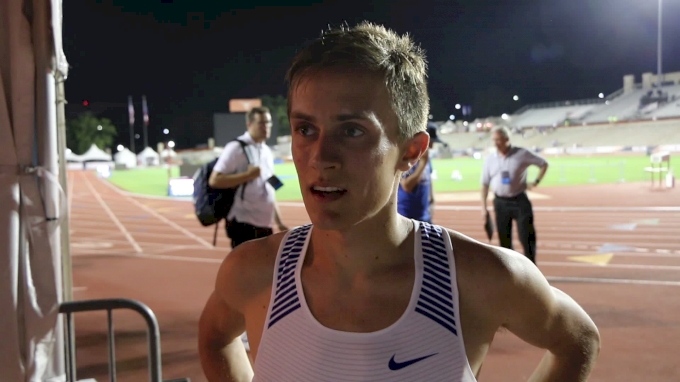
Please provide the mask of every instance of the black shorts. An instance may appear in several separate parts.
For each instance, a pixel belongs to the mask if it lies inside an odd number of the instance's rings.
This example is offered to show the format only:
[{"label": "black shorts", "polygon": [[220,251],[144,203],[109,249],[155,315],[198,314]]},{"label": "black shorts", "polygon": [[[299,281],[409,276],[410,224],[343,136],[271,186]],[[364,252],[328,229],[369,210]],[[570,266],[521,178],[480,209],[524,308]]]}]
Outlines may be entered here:
[{"label": "black shorts", "polygon": [[232,249],[244,242],[255,239],[266,237],[273,234],[273,229],[266,227],[259,227],[246,223],[239,222],[235,220],[233,220],[227,224],[226,231],[227,235],[232,241]]}]

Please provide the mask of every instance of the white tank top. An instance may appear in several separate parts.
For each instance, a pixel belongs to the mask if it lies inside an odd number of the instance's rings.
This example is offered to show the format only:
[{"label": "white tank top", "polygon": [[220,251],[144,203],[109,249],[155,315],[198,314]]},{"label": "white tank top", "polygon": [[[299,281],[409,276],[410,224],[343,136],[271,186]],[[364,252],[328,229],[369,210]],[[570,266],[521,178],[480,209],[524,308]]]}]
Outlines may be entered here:
[{"label": "white tank top", "polygon": [[314,318],[306,304],[300,278],[303,260],[306,253],[312,225],[294,228],[283,239],[277,257],[271,298],[263,333],[254,367],[254,382],[323,381],[343,382],[380,381],[477,382],[466,358],[461,329],[455,266],[449,235],[441,227],[414,220],[416,231],[415,258],[416,270],[414,287],[408,307],[403,315],[392,325],[376,332],[364,333],[343,332],[325,327]]}]

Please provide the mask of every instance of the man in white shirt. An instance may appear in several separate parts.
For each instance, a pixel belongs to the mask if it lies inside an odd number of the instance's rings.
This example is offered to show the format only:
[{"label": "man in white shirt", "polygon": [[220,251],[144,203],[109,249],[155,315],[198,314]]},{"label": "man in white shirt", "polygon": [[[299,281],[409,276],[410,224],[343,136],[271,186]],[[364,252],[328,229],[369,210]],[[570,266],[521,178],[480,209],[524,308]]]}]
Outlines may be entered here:
[{"label": "man in white shirt", "polygon": [[245,153],[239,142],[235,141],[228,142],[215,165],[209,179],[210,187],[220,189],[232,188],[238,186],[233,205],[227,217],[227,236],[232,239],[232,249],[248,240],[269,236],[273,233],[272,226],[273,219],[280,231],[288,230],[281,220],[275,197],[275,189],[268,181],[274,174],[274,166],[273,155],[270,148],[265,143],[271,134],[272,118],[269,109],[265,107],[256,107],[246,113],[246,119],[247,131],[236,139],[246,143]]},{"label": "man in white shirt", "polygon": [[[513,249],[512,238],[512,220],[515,219],[518,229],[518,236],[524,250],[524,255],[536,264],[536,234],[532,204],[525,191],[537,187],[548,169],[548,163],[546,159],[524,148],[510,144],[510,133],[505,127],[497,127],[491,133],[497,152],[487,157],[484,164],[482,175],[482,217],[486,218],[488,192],[490,188],[494,191],[494,209],[499,240],[502,247]],[[539,174],[533,183],[527,184],[527,168],[533,165],[539,167]]]}]

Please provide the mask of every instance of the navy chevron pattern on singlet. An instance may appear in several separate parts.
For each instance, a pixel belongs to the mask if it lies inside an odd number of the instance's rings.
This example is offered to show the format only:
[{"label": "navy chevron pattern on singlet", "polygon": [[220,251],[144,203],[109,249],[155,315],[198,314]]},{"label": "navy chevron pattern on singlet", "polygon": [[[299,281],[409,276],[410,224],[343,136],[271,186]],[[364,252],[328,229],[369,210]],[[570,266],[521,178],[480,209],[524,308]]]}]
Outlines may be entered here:
[{"label": "navy chevron pattern on singlet", "polygon": [[311,228],[311,224],[305,226],[299,227],[293,230],[288,237],[283,247],[278,266],[276,285],[273,286],[276,291],[269,319],[268,329],[270,328],[277,322],[300,307],[300,302],[296,287],[295,276],[296,267],[306,240],[307,234]]},{"label": "navy chevron pattern on singlet", "polygon": [[457,328],[454,310],[454,300],[452,294],[452,283],[450,273],[451,266],[443,238],[444,233],[441,228],[422,222],[421,231],[421,237],[423,256],[423,278],[419,297],[415,311],[427,317],[448,330],[457,336]]}]

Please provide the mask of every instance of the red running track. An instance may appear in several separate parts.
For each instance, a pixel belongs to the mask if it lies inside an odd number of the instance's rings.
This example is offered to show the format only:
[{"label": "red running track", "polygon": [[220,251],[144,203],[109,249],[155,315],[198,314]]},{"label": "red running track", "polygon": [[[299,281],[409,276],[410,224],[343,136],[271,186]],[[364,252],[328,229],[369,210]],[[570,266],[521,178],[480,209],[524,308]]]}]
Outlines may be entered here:
[{"label": "red running track", "polygon": [[[627,184],[548,188],[537,190],[546,198],[534,200],[538,240],[538,266],[552,284],[568,293],[583,306],[599,326],[602,337],[602,351],[591,381],[661,381],[680,380],[680,365],[677,361],[680,339],[680,190],[653,190],[648,183]],[[218,248],[212,248],[213,229],[201,227],[193,215],[191,202],[130,196],[89,172],[75,171],[69,173],[71,245],[75,299],[130,298],[144,302],[155,312],[161,328],[163,379],[190,377],[193,382],[204,381],[196,349],[197,322],[204,303],[212,288],[218,265],[230,249],[223,228],[218,232]],[[479,381],[526,381],[544,352],[525,344],[508,332],[500,332],[493,343]],[[134,313],[115,311],[118,381],[147,381],[146,331],[143,320]],[[76,316],[78,377],[107,380],[106,313],[81,313]],[[458,230],[479,240],[485,240],[477,201],[440,204],[435,215],[435,223]],[[299,203],[284,203],[280,209],[289,227],[307,223],[309,218]],[[586,256],[586,260],[608,262],[604,265],[580,261],[577,256]]]}]

